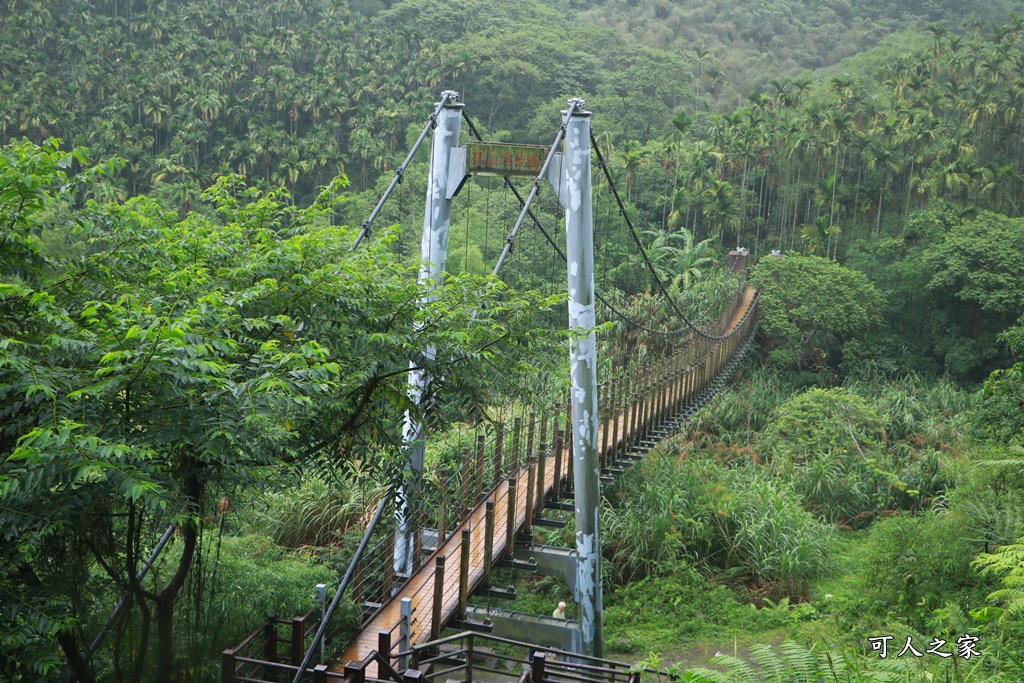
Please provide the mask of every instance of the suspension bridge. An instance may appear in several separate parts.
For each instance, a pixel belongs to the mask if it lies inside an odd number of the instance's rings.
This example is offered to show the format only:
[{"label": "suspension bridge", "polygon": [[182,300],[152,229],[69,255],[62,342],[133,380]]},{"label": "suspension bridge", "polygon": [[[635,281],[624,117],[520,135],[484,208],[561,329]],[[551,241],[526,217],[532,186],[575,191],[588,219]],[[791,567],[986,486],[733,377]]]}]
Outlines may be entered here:
[{"label": "suspension bridge", "polygon": [[[420,145],[432,139],[419,277],[429,291],[443,284],[453,200],[470,177],[481,174],[502,176],[521,207],[493,271],[496,276],[512,253],[524,225],[531,224],[566,265],[571,342],[569,389],[565,398],[542,410],[526,409],[480,431],[448,468],[426,468],[426,430],[421,418],[407,413],[402,437],[409,455],[409,477],[392,487],[378,504],[344,578],[322,610],[290,619],[268,616],[265,626],[222,655],[222,681],[398,681],[473,681],[475,672],[535,682],[637,681],[624,665],[604,659],[599,522],[601,488],[626,472],[662,439],[678,431],[686,420],[722,388],[752,340],[758,319],[758,294],[746,283],[747,251],[739,248],[730,253],[729,272],[712,303],[699,313],[684,312],[654,268],[591,132],[583,100],[571,99],[551,147],[484,143],[455,92],[447,90],[355,239],[353,250],[370,235],[372,225],[399,184]],[[674,311],[672,329],[657,329],[616,307],[594,289],[592,162],[594,157],[657,291]],[[669,353],[598,382],[595,334],[597,303],[631,327],[672,340]],[[515,590],[494,585],[495,569],[561,576],[572,590],[580,618],[562,619],[470,604],[471,595],[515,603]],[[549,185],[565,213],[565,250],[537,218],[533,205],[543,185]],[[542,545],[535,533],[537,527],[564,527],[574,514],[576,548]],[[334,617],[344,596],[357,606],[359,628],[355,634],[343,633]],[[428,393],[430,377],[411,366],[408,396],[418,405]],[[513,184],[514,177],[533,178],[525,197]],[[463,121],[476,142],[459,147]],[[430,358],[444,350],[428,348]]]}]

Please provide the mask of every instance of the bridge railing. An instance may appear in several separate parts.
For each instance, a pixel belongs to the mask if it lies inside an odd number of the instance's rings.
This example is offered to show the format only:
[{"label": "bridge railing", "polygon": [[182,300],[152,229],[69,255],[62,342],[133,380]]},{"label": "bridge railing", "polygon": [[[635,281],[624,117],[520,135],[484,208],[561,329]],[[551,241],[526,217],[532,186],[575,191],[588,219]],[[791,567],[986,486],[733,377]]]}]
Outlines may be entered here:
[{"label": "bridge railing", "polygon": [[[274,615],[268,616],[263,626],[252,633],[236,647],[222,652],[222,681],[279,681],[284,676],[291,676],[285,680],[293,681],[300,671],[314,673],[314,668],[308,668],[315,657],[315,649],[320,646],[323,660],[327,657],[326,643],[336,644],[351,635],[343,632],[344,622],[332,618],[346,593],[351,598],[359,567],[374,539],[388,534],[388,526],[393,514],[383,522],[385,510],[393,510],[394,496],[392,487],[377,504],[376,510],[365,531],[346,572],[324,614],[310,613],[284,620]],[[280,625],[291,625],[287,638],[280,635]],[[287,644],[287,654],[280,653],[282,644]]]},{"label": "bridge railing", "polygon": [[[506,525],[499,529],[475,529],[468,531],[474,557],[489,554],[477,551],[503,533],[510,553],[515,532],[526,532],[545,506],[545,472],[555,474],[556,487],[547,498],[559,499],[572,485],[572,460],[564,453],[567,401],[545,412],[526,412],[511,419],[511,438],[506,438],[505,425],[493,427],[489,434],[476,434],[475,448],[463,447],[457,470],[439,470],[433,486],[425,488],[417,527],[417,568],[458,529],[478,503],[506,477],[517,484],[500,488],[493,502],[494,510],[516,510],[513,500],[526,500],[527,516],[523,526],[510,511],[505,516]],[[748,339],[756,321],[757,297],[740,293],[730,302],[729,315],[723,315],[711,331],[717,340],[697,339],[663,359],[608,378],[602,387],[603,405],[601,464],[605,473],[617,474],[616,464],[645,442],[658,425],[705,402],[721,382],[720,373]],[[275,681],[296,673],[319,621],[309,615],[288,620],[274,617],[236,648],[224,652],[224,681]],[[361,629],[378,608],[392,598],[397,583],[404,579],[393,573],[394,525],[394,502],[385,501],[390,506],[372,540],[356,560],[349,595],[362,609]],[[434,603],[450,604],[458,591],[458,618],[464,617],[465,603],[470,587],[467,568],[462,567],[462,540],[446,549],[450,563],[441,569],[457,581],[442,581],[439,592],[433,580],[421,582],[408,623],[415,633],[430,635],[419,640],[437,641],[445,624],[435,622]],[[311,680],[340,680],[333,674],[311,668],[304,670]],[[400,622],[384,633],[392,644],[401,642]],[[328,638],[329,656],[337,653],[338,629]],[[423,544],[423,529],[434,535],[433,544]],[[282,627],[292,630],[281,636]]]},{"label": "bridge railing", "polygon": [[455,680],[474,681],[479,673],[491,681],[496,675],[533,683],[638,683],[642,673],[662,674],[663,680],[672,680],[668,673],[636,669],[625,663],[592,657],[553,648],[543,647],[482,633],[468,631],[443,638],[433,640],[405,650],[389,650],[388,658],[399,668],[406,663],[410,667],[398,683],[406,683],[410,678],[437,681]]},{"label": "bridge railing", "polygon": [[[645,365],[620,372],[603,388],[601,464],[606,467],[646,441],[651,431],[671,416],[679,413],[689,404],[702,403],[716,377],[750,335],[751,327],[755,323],[758,295],[748,298],[743,292],[737,292],[728,310],[707,333],[720,339],[695,338],[671,354]],[[741,311],[740,306],[746,301],[748,306]],[[742,314],[737,322],[735,317]]]},{"label": "bridge railing", "polygon": [[[347,683],[410,683],[456,680],[473,682],[481,674],[492,680],[495,675],[518,679],[518,683],[639,683],[642,674],[653,674],[666,681],[674,680],[668,673],[638,668],[619,662],[591,657],[553,648],[543,647],[477,632],[464,632],[402,650],[393,647],[389,634],[381,633],[378,648],[359,661],[348,661],[339,671],[322,664],[305,669],[302,680],[314,683],[342,682]],[[225,667],[222,682],[261,683],[291,680],[299,670],[295,659],[258,660],[236,655],[232,662],[234,669]],[[292,624],[293,634],[297,632],[298,617],[292,620],[277,620],[276,624]],[[272,639],[258,642],[262,647],[276,641]],[[276,642],[287,643],[289,638],[277,638]]]}]

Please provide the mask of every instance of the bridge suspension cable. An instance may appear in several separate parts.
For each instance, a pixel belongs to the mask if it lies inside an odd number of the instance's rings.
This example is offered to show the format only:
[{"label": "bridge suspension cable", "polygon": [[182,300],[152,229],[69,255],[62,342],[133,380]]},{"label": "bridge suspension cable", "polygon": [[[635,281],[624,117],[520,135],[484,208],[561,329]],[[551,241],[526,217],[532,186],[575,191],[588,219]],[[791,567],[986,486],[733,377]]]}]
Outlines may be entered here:
[{"label": "bridge suspension cable", "polygon": [[529,211],[533,201],[538,194],[541,184],[546,178],[548,168],[558,148],[565,136],[569,120],[577,110],[582,108],[582,101],[571,100],[568,109],[563,116],[559,131],[537,176],[534,180],[533,185],[519,216],[512,230],[506,239],[506,243],[492,274],[497,275],[508,255],[512,250],[515,239]]},{"label": "bridge suspension cable", "polygon": [[[670,295],[654,269],[629,217],[595,139],[591,133],[591,142],[599,163],[634,239],[657,285],[676,312],[686,324],[680,328],[672,330],[661,330],[652,328],[636,320],[614,305],[597,291],[595,297],[616,316],[629,325],[649,333],[665,336],[681,336],[694,332],[708,340],[719,341],[730,336],[708,334],[695,326],[714,310],[724,293],[735,272],[738,261],[734,261],[726,277],[712,302],[695,318],[690,319],[683,313]],[[492,274],[497,275],[507,257],[514,248],[514,242],[527,215],[564,263],[567,259],[564,253],[533,211],[532,204],[546,175],[548,167],[558,146],[564,138],[567,122],[573,111],[569,109],[564,116],[557,136],[538,175],[534,180],[529,196],[525,200],[508,175],[503,177],[505,187],[511,190],[521,206],[521,212],[509,236]],[[484,140],[468,114],[464,109],[462,115],[471,133],[479,142]]]},{"label": "bridge suspension cable", "polygon": [[654,281],[679,318],[698,336],[713,341],[719,341],[729,338],[732,333],[721,335],[709,334],[697,326],[682,310],[668,291],[653,265],[647,252],[643,245],[629,216],[625,205],[612,178],[610,171],[601,152],[595,136],[591,132],[591,145],[597,157],[598,163],[603,172],[618,205],[620,214],[624,219],[631,235]]},{"label": "bridge suspension cable", "polygon": [[444,91],[441,96],[441,100],[436,107],[404,161],[395,171],[395,175],[368,218],[361,225],[361,229],[350,251],[354,251],[369,233],[372,224],[395,189],[404,180],[404,174],[423,141],[429,133],[436,125],[437,118],[444,107],[451,101],[458,99],[458,94],[453,91]]}]

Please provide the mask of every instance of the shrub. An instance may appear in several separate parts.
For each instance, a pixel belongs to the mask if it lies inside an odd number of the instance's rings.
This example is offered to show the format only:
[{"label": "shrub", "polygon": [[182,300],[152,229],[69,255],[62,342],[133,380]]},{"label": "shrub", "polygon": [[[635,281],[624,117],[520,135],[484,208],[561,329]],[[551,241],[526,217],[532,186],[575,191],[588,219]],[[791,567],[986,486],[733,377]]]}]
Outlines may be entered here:
[{"label": "shrub", "polygon": [[831,542],[831,529],[817,520],[801,507],[799,499],[787,485],[770,479],[763,471],[747,470],[734,477],[732,489],[738,493],[733,499],[728,521],[723,529],[728,535],[729,557],[726,568],[729,573],[744,572],[757,595],[775,600],[785,597],[805,599],[809,596],[809,581],[821,575],[827,566]]},{"label": "shrub", "polygon": [[266,496],[267,509],[263,516],[263,523],[276,544],[289,548],[299,548],[309,546],[321,547],[338,543],[350,528],[365,528],[374,509],[384,491],[384,487],[376,485],[368,476],[354,476],[348,481],[331,481],[318,476],[306,476],[296,489],[271,493]]},{"label": "shrub", "polygon": [[906,621],[919,630],[925,629],[929,614],[951,602],[979,602],[992,584],[972,570],[971,564],[978,552],[978,547],[964,532],[961,519],[947,513],[929,511],[917,516],[902,513],[876,523],[871,530],[865,556],[864,575],[866,584],[888,609],[890,616]]}]

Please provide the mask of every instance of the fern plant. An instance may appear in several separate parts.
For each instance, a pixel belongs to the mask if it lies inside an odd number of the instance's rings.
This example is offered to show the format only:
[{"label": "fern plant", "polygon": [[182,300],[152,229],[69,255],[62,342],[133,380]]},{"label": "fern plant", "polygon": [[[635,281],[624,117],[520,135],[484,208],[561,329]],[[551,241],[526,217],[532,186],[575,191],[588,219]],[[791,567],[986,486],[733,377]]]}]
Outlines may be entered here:
[{"label": "fern plant", "polygon": [[849,679],[835,677],[846,672],[842,660],[838,664],[829,657],[793,643],[786,643],[781,646],[781,655],[768,645],[757,645],[750,650],[753,665],[738,657],[730,655],[721,655],[714,660],[724,671],[701,668],[690,669],[683,679],[697,683],[813,683],[825,680],[848,681]]},{"label": "fern plant", "polygon": [[[779,654],[771,646],[759,645],[751,648],[751,663],[735,656],[725,655],[717,657],[713,662],[723,670],[717,670],[701,667],[688,670],[680,679],[693,683],[936,683],[940,681],[951,683],[1000,683],[1006,680],[998,674],[987,676],[981,672],[982,664],[979,659],[966,663],[955,657],[949,659],[905,657],[896,657],[892,650],[886,660],[875,656],[865,656],[854,650],[845,649],[835,653],[829,650],[817,651],[792,643],[784,643]],[[910,635],[920,642],[928,642],[923,635],[906,629],[902,636]]]},{"label": "fern plant", "polygon": [[1016,543],[1000,547],[991,553],[983,553],[974,561],[973,566],[980,570],[982,574],[1000,576],[1003,588],[990,594],[988,599],[1005,604],[1003,617],[1024,615],[1024,538],[1019,538]]}]

